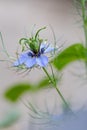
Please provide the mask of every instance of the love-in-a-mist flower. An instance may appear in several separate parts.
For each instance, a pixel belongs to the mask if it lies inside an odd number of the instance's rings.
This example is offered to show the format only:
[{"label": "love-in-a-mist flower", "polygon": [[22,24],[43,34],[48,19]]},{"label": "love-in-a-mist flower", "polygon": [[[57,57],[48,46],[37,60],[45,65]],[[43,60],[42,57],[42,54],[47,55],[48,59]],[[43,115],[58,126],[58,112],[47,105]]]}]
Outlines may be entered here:
[{"label": "love-in-a-mist flower", "polygon": [[[36,66],[44,67],[47,66],[47,65],[49,61],[48,57],[47,57],[46,53],[50,53],[50,52],[54,51],[54,47],[50,47],[52,46],[45,41],[41,39],[39,39],[39,35],[38,35],[41,30],[46,28],[41,28],[43,29],[38,30],[36,34],[36,35],[31,38],[27,39],[26,38],[22,38],[20,41],[21,45],[23,45],[23,50],[21,54],[19,55],[17,60],[15,61],[13,65],[16,67],[23,65],[27,68],[30,68]],[[23,44],[22,43],[23,41]]]}]

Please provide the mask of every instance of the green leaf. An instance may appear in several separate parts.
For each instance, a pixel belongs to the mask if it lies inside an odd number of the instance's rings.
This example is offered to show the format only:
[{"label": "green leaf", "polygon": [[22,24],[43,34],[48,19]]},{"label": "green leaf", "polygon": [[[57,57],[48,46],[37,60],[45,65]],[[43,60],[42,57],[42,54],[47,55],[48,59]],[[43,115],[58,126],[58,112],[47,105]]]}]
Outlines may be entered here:
[{"label": "green leaf", "polygon": [[53,61],[53,63],[54,67],[58,69],[58,70],[62,70],[63,69],[69,64],[72,62],[76,61],[77,60],[86,60],[86,52],[85,54],[86,50],[82,44],[78,43],[77,43],[75,44],[74,44],[65,49],[58,55],[57,55]]},{"label": "green leaf", "polygon": [[6,90],[4,94],[5,98],[13,102],[16,102],[21,96],[27,92],[35,92],[42,89],[47,87],[49,85],[49,81],[48,78],[45,78],[43,79],[37,84],[32,85],[28,83],[21,83],[15,84],[11,86]]},{"label": "green leaf", "polygon": [[40,81],[37,85],[38,90],[39,89],[44,88],[50,84],[49,81],[49,79],[48,78],[44,78],[44,79]]},{"label": "green leaf", "polygon": [[13,102],[17,101],[21,95],[25,93],[26,92],[31,90],[31,87],[33,90],[33,86],[27,83],[18,83],[20,84],[16,84],[12,86],[7,89],[4,95],[5,97],[6,98]]}]

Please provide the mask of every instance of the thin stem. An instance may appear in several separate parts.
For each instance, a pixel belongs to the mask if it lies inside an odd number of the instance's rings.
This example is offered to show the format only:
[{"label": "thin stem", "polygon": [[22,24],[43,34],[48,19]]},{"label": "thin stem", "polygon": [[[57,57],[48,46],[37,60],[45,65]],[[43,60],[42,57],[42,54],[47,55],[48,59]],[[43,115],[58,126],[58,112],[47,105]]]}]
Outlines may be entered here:
[{"label": "thin stem", "polygon": [[[85,47],[87,51],[87,22],[86,9],[85,5],[86,3],[85,2],[87,1],[81,0],[82,12],[82,14],[83,26],[85,38]],[[85,61],[86,71],[86,75],[87,73],[87,60]],[[85,52],[85,57],[87,58],[87,52],[85,50],[84,54]]]},{"label": "thin stem", "polygon": [[[50,26],[53,34],[54,44],[54,49],[55,47],[56,49],[56,44],[57,42],[54,30],[50,24]],[[54,50],[54,55],[55,53],[55,49]]]},{"label": "thin stem", "polygon": [[10,57],[10,56],[7,51],[5,47],[2,35],[1,31],[0,34],[0,36],[3,48],[3,50],[8,57]]},{"label": "thin stem", "polygon": [[54,79],[52,79],[46,69],[43,67],[43,69],[45,73],[55,88],[57,92],[61,98],[67,109],[68,108],[71,112],[71,109],[70,109],[68,104],[67,103],[65,99],[56,85],[56,83]]},{"label": "thin stem", "polygon": [[85,46],[87,49],[87,22],[86,24],[87,20],[86,22],[87,19],[85,6],[85,2],[82,1],[84,0],[81,0],[82,10],[82,14],[83,24],[85,37]]}]

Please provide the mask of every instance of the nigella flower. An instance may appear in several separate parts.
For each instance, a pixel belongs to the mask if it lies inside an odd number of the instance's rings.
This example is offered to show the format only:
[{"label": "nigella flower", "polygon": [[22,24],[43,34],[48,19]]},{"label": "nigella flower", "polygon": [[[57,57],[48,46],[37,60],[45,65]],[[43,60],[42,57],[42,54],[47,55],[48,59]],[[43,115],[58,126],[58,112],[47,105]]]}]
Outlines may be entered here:
[{"label": "nigella flower", "polygon": [[22,52],[18,57],[18,58],[13,64],[13,66],[18,67],[22,66],[22,65],[26,68],[31,68],[35,66],[46,67],[49,62],[49,60],[46,54],[47,53],[49,53],[55,50],[55,49],[53,46],[52,48],[50,44],[47,44],[46,40],[40,39],[39,36],[39,32],[44,29],[47,27],[45,27],[40,29],[39,29],[34,36],[33,36],[29,38],[24,38],[20,39],[19,43],[21,44],[22,48]]},{"label": "nigella flower", "polygon": [[54,51],[54,48],[50,46],[50,45],[45,43],[41,43],[39,48],[38,52],[34,52],[33,50],[28,50],[22,53],[17,60],[17,61],[14,62],[14,66],[17,66],[24,65],[28,68],[30,68],[36,65],[39,65],[41,67],[45,67],[48,63],[49,62],[48,57],[44,54]]}]

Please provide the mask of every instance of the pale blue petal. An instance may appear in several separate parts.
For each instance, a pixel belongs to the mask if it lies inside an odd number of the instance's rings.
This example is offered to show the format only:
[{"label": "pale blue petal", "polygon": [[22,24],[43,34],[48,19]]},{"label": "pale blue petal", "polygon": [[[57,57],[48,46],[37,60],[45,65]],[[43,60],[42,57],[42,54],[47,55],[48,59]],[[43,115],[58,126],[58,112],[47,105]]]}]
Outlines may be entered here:
[{"label": "pale blue petal", "polygon": [[41,43],[40,48],[40,52],[43,47],[44,49],[47,48],[48,44],[44,43]]},{"label": "pale blue petal", "polygon": [[37,64],[42,67],[45,67],[48,63],[48,58],[46,56],[42,55],[36,58],[36,60]]},{"label": "pale blue petal", "polygon": [[21,54],[19,58],[17,58],[19,59],[15,61],[13,65],[16,66],[18,66],[24,63],[28,58],[28,57],[27,53],[23,53],[25,54]]},{"label": "pale blue petal", "polygon": [[45,49],[44,53],[48,53],[54,51],[55,49],[53,47],[49,46]]},{"label": "pale blue petal", "polygon": [[13,66],[18,66],[24,64],[26,60],[27,60],[30,56],[31,58],[34,53],[30,50],[28,51],[27,51],[21,54],[17,60],[13,63]]},{"label": "pale blue petal", "polygon": [[47,53],[51,52],[55,50],[54,47],[51,47],[50,44],[42,43],[40,47],[40,52],[42,48],[43,50],[44,48],[44,53]]},{"label": "pale blue petal", "polygon": [[30,68],[34,66],[36,63],[36,58],[34,57],[28,57],[27,61],[24,63],[26,66],[26,67]]}]

